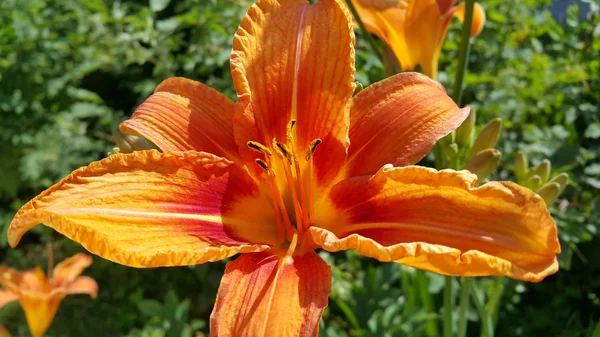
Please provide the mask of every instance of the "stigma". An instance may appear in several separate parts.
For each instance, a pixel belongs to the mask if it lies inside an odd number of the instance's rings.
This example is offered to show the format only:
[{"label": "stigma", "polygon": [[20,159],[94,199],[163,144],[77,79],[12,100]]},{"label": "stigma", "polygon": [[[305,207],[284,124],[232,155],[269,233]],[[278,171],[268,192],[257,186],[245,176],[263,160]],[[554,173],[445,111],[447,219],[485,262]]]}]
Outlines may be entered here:
[{"label": "stigma", "polygon": [[302,238],[305,231],[313,224],[314,214],[314,169],[313,158],[315,152],[322,141],[318,139],[313,140],[305,150],[298,149],[293,137],[295,120],[288,122],[287,131],[287,136],[285,140],[273,139],[269,146],[253,141],[247,143],[248,147],[261,154],[263,158],[257,158],[254,162],[266,172],[266,182],[271,195],[278,234],[279,243],[289,243],[291,247],[295,247],[298,240]]}]

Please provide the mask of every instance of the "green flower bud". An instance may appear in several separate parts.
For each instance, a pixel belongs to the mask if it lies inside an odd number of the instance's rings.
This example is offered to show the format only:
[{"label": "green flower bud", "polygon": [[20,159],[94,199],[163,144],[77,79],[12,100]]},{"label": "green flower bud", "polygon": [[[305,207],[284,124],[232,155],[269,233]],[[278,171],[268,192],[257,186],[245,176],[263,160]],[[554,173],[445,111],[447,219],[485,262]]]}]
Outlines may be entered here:
[{"label": "green flower bud", "polygon": [[501,152],[496,149],[487,149],[480,152],[472,158],[469,161],[465,167],[465,169],[477,175],[479,181],[483,181],[496,169],[499,164],[501,156]]},{"label": "green flower bud", "polygon": [[538,190],[537,193],[543,199],[547,206],[550,206],[557,198],[560,193],[561,186],[557,183],[552,182],[545,185]]},{"label": "green flower bud", "polygon": [[364,89],[363,85],[358,81],[355,81],[355,90],[354,88],[353,96],[354,96]]},{"label": "green flower bud", "polygon": [[446,162],[451,162],[458,154],[459,150],[457,144],[453,143],[445,145],[442,144],[440,145],[442,150],[443,155]]},{"label": "green flower bud", "polygon": [[527,157],[523,152],[519,151],[516,157],[515,162],[514,170],[516,178],[518,182],[523,182],[527,176],[529,172],[529,165]]},{"label": "green flower bud", "polygon": [[475,140],[470,153],[469,157],[472,157],[483,150],[491,148],[494,148],[498,141],[501,133],[502,127],[502,120],[499,118],[495,118],[486,125],[481,131]]},{"label": "green flower bud", "polygon": [[568,184],[569,179],[569,175],[566,173],[561,173],[550,180],[548,183],[557,183],[560,187],[559,195],[561,193],[562,193]]},{"label": "green flower bud", "polygon": [[530,188],[531,190],[536,191],[541,187],[543,183],[541,177],[538,175],[533,175],[528,179],[526,183],[526,187]]},{"label": "green flower bud", "polygon": [[462,124],[456,129],[455,134],[455,141],[459,146],[464,147],[471,147],[473,140],[473,136],[475,125],[476,118],[476,114],[475,109],[471,107],[470,112],[468,116]]},{"label": "green flower bud", "polygon": [[532,174],[539,175],[542,180],[543,183],[547,182],[549,178],[551,169],[551,164],[549,160],[545,159],[536,167],[536,168],[532,170]]}]

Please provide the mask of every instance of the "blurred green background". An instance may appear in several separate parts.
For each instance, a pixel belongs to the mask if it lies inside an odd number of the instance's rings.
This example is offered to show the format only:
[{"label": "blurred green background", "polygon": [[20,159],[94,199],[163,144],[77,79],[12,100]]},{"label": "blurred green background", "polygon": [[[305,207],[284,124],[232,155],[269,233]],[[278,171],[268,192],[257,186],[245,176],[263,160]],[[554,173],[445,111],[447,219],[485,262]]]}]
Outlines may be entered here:
[{"label": "blurred green background", "polygon": [[[163,79],[176,75],[196,79],[234,97],[229,68],[229,57],[233,34],[250,4],[250,0],[159,0],[141,1],[85,0],[67,1],[39,0],[0,0],[0,261],[14,268],[24,269],[47,264],[46,243],[53,242],[57,262],[83,249],[41,225],[25,236],[17,250],[7,247],[6,228],[19,206],[76,168],[104,157],[113,147],[111,130],[129,116]],[[558,225],[563,249],[560,272],[537,284],[490,278],[478,278],[474,299],[489,307],[470,306],[468,336],[480,336],[480,311],[497,305],[496,336],[547,336],[600,337],[600,76],[600,3],[593,0],[581,1],[579,6],[554,3],[554,17],[548,9],[552,1],[530,1],[481,0],[489,18],[483,31],[473,44],[463,101],[477,109],[479,127],[496,116],[504,119],[504,131],[498,148],[503,152],[502,165],[493,177],[497,180],[513,179],[511,168],[517,150],[524,151],[535,165],[545,158],[552,160],[553,173],[569,172],[571,184],[551,209]],[[225,262],[189,267],[146,270],[127,268],[95,257],[93,265],[84,273],[97,279],[101,290],[96,301],[84,296],[67,296],[46,336],[88,336],[175,337],[208,335],[208,320]],[[435,336],[440,329],[443,277],[393,264],[383,264],[349,252],[338,254],[320,253],[332,265],[333,291],[321,325],[321,336]],[[357,78],[364,86],[384,78],[383,66],[358,31]],[[456,68],[460,25],[453,21],[443,48],[439,80],[450,89]],[[23,314],[17,302],[0,310],[0,321],[16,336],[29,336]],[[453,285],[458,290],[460,286],[458,278]]]}]

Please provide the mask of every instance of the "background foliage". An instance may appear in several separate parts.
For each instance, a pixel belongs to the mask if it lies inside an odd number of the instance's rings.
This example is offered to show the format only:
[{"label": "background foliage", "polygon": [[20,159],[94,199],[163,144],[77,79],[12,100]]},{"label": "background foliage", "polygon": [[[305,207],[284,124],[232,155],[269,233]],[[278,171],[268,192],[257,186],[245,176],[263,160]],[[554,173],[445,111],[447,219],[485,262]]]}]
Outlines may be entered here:
[{"label": "background foliage", "polygon": [[[183,76],[198,80],[234,97],[228,63],[232,37],[249,4],[250,0],[161,0],[139,1],[92,0],[66,1],[38,0],[0,0],[0,233],[0,259],[10,266],[23,269],[46,264],[45,244],[52,241],[58,261],[82,249],[77,245],[40,226],[26,236],[17,250],[6,247],[6,228],[19,206],[75,168],[104,157],[113,147],[111,132],[166,77]],[[580,13],[575,5],[569,7],[564,21],[556,22],[546,8],[551,1],[523,0],[519,1],[483,0],[488,16],[487,26],[473,45],[464,102],[477,109],[479,127],[496,116],[504,119],[504,131],[499,148],[504,155],[495,179],[513,179],[511,168],[517,149],[526,153],[535,165],[547,157],[553,162],[553,173],[569,172],[571,184],[552,209],[558,224],[563,248],[560,272],[539,284],[483,278],[478,280],[481,302],[498,304],[496,336],[600,336],[600,235],[600,4],[589,1],[589,13]],[[96,258],[87,274],[99,280],[100,296],[94,301],[81,295],[65,299],[47,336],[105,336],[154,337],[205,336],[208,332],[208,319],[225,262],[182,268],[143,270],[127,268]],[[348,252],[321,255],[333,264],[333,293],[321,324],[321,336],[436,336],[440,320],[442,277],[393,264],[381,264]],[[357,79],[365,85],[384,78],[382,66],[358,31]],[[454,21],[442,53],[440,81],[450,89],[456,66],[460,26]],[[15,303],[0,311],[0,320],[17,336],[28,336],[21,308]],[[469,336],[479,336],[478,306],[471,306]],[[453,287],[460,287],[458,278]]]}]

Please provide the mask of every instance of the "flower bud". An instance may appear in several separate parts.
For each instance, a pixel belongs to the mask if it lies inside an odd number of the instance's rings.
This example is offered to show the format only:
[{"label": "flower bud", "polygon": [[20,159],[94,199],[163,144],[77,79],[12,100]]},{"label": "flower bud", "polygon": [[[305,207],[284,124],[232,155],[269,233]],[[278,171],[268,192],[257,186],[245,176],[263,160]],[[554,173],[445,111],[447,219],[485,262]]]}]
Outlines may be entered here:
[{"label": "flower bud", "polygon": [[477,175],[479,181],[483,181],[490,174],[496,169],[499,164],[501,156],[501,152],[496,149],[487,149],[480,152],[472,158],[470,160],[464,168]]},{"label": "flower bud", "polygon": [[516,156],[514,170],[517,181],[521,182],[525,179],[528,174],[529,170],[529,165],[527,157],[523,152],[519,151]]},{"label": "flower bud", "polygon": [[459,151],[458,147],[456,143],[452,143],[450,144],[440,144],[442,151],[444,159],[447,162],[452,162],[453,159],[457,156]]},{"label": "flower bud", "polygon": [[544,183],[549,179],[551,168],[551,164],[549,160],[545,159],[536,167],[536,168],[532,170],[532,174],[539,175],[542,180],[543,184]]},{"label": "flower bud", "polygon": [[533,175],[528,180],[527,179],[526,186],[530,188],[531,190],[536,191],[541,187],[543,183],[541,177],[538,175]]},{"label": "flower bud", "polygon": [[353,96],[354,96],[364,89],[363,85],[358,81],[355,81],[355,90],[354,88]]},{"label": "flower bud", "polygon": [[557,183],[552,182],[545,185],[538,190],[537,193],[543,199],[547,206],[550,206],[557,198],[560,193],[561,186]]},{"label": "flower bud", "polygon": [[124,153],[130,153],[135,151],[152,149],[152,146],[142,137],[132,135],[123,133],[117,128],[115,128],[112,133],[115,142],[119,148],[119,152]]},{"label": "flower bud", "polygon": [[559,194],[563,192],[567,185],[568,185],[569,177],[567,173],[561,173],[550,180],[548,183],[557,183],[560,187],[560,189]]},{"label": "flower bud", "polygon": [[470,157],[472,157],[483,150],[491,148],[494,148],[498,141],[501,133],[502,125],[502,120],[499,118],[495,118],[486,125],[481,131],[475,140],[470,153]]},{"label": "flower bud", "polygon": [[471,107],[470,112],[468,116],[462,124],[456,129],[455,134],[455,141],[459,146],[464,147],[471,147],[473,140],[473,132],[475,127],[476,115],[475,109]]}]

